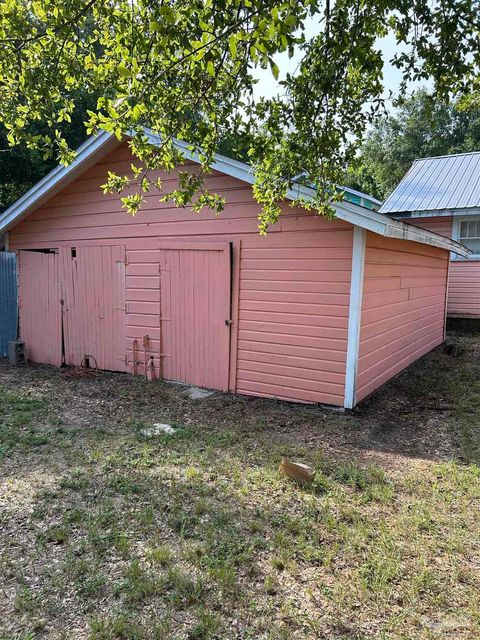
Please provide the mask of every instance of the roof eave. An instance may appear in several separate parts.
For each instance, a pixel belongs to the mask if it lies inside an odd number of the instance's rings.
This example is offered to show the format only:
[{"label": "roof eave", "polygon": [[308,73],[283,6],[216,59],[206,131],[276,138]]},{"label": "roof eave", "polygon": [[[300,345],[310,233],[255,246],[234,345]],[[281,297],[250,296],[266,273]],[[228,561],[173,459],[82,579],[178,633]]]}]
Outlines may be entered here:
[{"label": "roof eave", "polygon": [[[121,142],[110,133],[103,132],[95,136],[91,136],[78,150],[76,158],[70,165],[57,167],[5,211],[0,217],[0,232],[5,232],[17,223],[42,203],[75,179],[76,175],[95,163]],[[378,212],[344,200],[340,203],[333,203],[336,215],[340,219],[383,236],[410,240],[442,248],[466,257],[471,253],[466,247],[452,240],[397,220]],[[255,180],[251,167],[245,163],[217,154],[211,167],[251,185]],[[307,186],[297,185],[286,194],[290,200],[303,199],[314,199],[315,191]],[[188,144],[177,139],[176,143],[181,150],[185,158],[200,163],[199,154],[191,150]],[[159,144],[159,138],[150,129],[145,129],[146,134],[152,144]]]},{"label": "roof eave", "polygon": [[476,206],[476,207],[448,209],[437,209],[417,211],[397,211],[387,212],[386,215],[393,218],[406,218],[413,219],[417,218],[440,217],[453,217],[475,215],[480,215],[480,207]]},{"label": "roof eave", "polygon": [[78,148],[76,157],[72,163],[66,166],[58,165],[23,195],[0,215],[0,232],[5,232],[17,224],[27,215],[70,183],[81,173],[91,166],[121,143],[111,133],[103,132],[95,136],[91,136]]}]

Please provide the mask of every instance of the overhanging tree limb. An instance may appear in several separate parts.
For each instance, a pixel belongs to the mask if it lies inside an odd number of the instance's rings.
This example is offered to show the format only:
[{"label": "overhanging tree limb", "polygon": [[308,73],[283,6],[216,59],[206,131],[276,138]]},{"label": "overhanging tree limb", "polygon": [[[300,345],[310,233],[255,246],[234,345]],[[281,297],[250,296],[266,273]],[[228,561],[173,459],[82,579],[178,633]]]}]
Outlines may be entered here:
[{"label": "overhanging tree limb", "polygon": [[[437,95],[443,99],[479,86],[476,77],[480,61],[478,0],[206,0],[135,0],[111,0],[99,3],[76,0],[4,0],[0,2],[0,42],[10,45],[0,49],[0,121],[7,127],[10,144],[24,143],[57,155],[60,161],[70,163],[74,155],[62,136],[62,124],[71,116],[71,94],[80,88],[103,94],[89,118],[89,130],[107,129],[119,137],[133,131],[132,148],[146,170],[160,166],[171,169],[183,161],[171,144],[173,136],[189,141],[202,156],[202,176],[207,173],[224,135],[240,137],[256,173],[255,195],[263,207],[260,223],[262,233],[279,218],[281,202],[296,176],[318,187],[316,202],[307,204],[320,214],[331,214],[330,200],[370,123],[376,118],[384,96],[383,65],[378,40],[391,33],[400,48],[394,61],[404,76],[396,98],[402,99],[411,79],[432,77]],[[296,74],[287,74],[282,81],[282,95],[254,101],[254,67],[270,68],[275,78],[280,74],[275,57],[280,52],[292,53],[301,46],[304,55]],[[220,201],[193,178],[183,189],[162,195],[181,203],[221,207]],[[153,151],[142,137],[142,126],[149,125],[165,143]],[[30,124],[43,121],[58,126],[55,135],[32,135]],[[305,19],[315,20],[316,37],[305,44]],[[142,198],[126,200],[126,207],[134,214]],[[121,176],[114,184],[130,185],[135,176]]]}]

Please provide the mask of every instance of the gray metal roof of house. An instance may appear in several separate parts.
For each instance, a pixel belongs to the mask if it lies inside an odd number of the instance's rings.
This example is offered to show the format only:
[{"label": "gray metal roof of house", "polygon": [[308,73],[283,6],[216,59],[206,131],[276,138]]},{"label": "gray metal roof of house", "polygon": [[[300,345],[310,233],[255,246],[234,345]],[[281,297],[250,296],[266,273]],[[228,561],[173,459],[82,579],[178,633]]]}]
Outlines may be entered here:
[{"label": "gray metal roof of house", "polygon": [[480,151],[474,152],[420,159],[416,161],[396,188],[386,200],[380,209],[381,213],[394,214],[392,213],[435,211],[480,207]]}]

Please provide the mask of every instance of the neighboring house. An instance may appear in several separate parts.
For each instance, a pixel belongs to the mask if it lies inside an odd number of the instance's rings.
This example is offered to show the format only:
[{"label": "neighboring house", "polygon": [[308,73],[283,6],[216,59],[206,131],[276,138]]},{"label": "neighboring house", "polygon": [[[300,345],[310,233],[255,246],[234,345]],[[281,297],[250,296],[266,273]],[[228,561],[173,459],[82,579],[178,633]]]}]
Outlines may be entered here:
[{"label": "neighboring house", "polygon": [[[118,195],[103,195],[100,188],[110,170],[129,173],[132,157],[126,142],[118,142],[111,134],[103,133],[85,142],[72,165],[55,169],[0,216],[0,233],[8,231],[10,250],[18,252],[20,337],[26,342],[31,360],[55,364],[98,366],[103,369],[144,373],[146,360],[152,359],[157,377],[244,394],[351,407],[426,352],[443,342],[449,251],[468,256],[468,250],[449,239],[390,218],[346,200],[335,205],[336,219],[330,220],[285,204],[283,216],[264,238],[257,233],[259,207],[252,195],[253,176],[248,165],[218,155],[206,186],[225,195],[226,207],[219,217],[208,211],[197,214],[160,201],[157,194],[148,193],[141,211],[133,218],[122,210]],[[195,171],[199,158],[179,142],[190,170]],[[312,197],[313,190],[298,186],[288,197]],[[173,186],[179,172],[161,175],[164,184]],[[147,131],[153,144],[159,140]]]},{"label": "neighboring house", "polygon": [[471,249],[472,254],[467,257],[452,253],[450,269],[447,313],[449,317],[468,318],[480,318],[480,151],[446,156],[435,157],[416,160],[406,175],[380,209],[380,212],[396,218],[410,221],[414,224],[459,241]]}]

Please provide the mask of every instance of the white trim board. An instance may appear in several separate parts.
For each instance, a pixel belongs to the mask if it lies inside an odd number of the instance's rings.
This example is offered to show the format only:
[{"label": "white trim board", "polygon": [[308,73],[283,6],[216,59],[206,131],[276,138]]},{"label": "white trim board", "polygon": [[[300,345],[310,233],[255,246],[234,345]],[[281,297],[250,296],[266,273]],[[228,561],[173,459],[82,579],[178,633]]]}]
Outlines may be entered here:
[{"label": "white trim board", "polygon": [[480,207],[474,207],[470,208],[463,208],[447,210],[448,209],[436,210],[422,211],[402,212],[398,212],[390,214],[384,214],[390,216],[395,219],[408,219],[436,217],[445,217],[468,216],[480,215]]},{"label": "white trim board", "polygon": [[[454,217],[452,221],[452,239],[457,242],[459,242],[460,228],[461,222],[471,220],[472,215],[468,216],[463,215]],[[480,259],[480,254],[475,254],[471,253],[467,258],[467,259],[479,261]],[[480,210],[475,210],[478,212],[473,216],[475,220],[480,220]],[[451,260],[455,261],[461,259],[453,253],[451,255]]]},{"label": "white trim board", "polygon": [[360,342],[361,312],[363,296],[364,268],[365,261],[366,233],[365,229],[355,226],[353,230],[352,264],[349,308],[348,331],[346,363],[344,402],[344,407],[348,409],[353,409],[356,403],[356,388]]},{"label": "white trim board", "polygon": [[[91,166],[100,158],[120,144],[112,133],[103,132],[95,136],[91,136],[77,151],[77,157],[68,167],[58,166],[0,215],[0,233],[11,228],[45,201],[73,181],[76,176]],[[466,257],[471,253],[466,247],[454,241],[429,231],[424,230],[399,220],[394,220],[388,216],[344,200],[343,202],[333,204],[337,218],[371,231],[382,236],[413,241],[442,248]],[[251,167],[247,164],[217,154],[212,166],[219,171],[249,184],[255,183]],[[287,194],[288,199],[293,200],[299,197],[311,199],[315,196],[315,190],[306,186],[298,185]],[[185,158],[196,162],[200,162],[198,153],[190,150],[186,142],[175,140],[176,144],[181,150]],[[145,129],[146,134],[152,144],[159,144],[159,138],[150,129]]]}]

